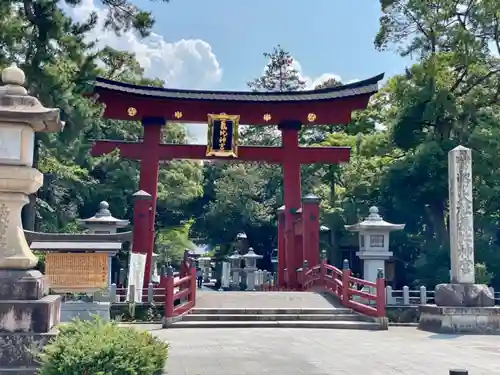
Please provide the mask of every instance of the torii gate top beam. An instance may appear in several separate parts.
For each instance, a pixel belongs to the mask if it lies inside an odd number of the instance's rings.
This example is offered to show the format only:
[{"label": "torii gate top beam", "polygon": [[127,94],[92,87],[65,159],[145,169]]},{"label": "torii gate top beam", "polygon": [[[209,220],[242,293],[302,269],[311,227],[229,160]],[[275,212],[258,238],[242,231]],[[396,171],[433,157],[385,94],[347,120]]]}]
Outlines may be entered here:
[{"label": "torii gate top beam", "polygon": [[141,86],[99,78],[94,82],[94,89],[99,101],[105,105],[104,117],[112,119],[129,120],[140,120],[144,118],[162,118],[166,121],[174,121],[206,123],[208,113],[228,113],[240,115],[240,124],[251,125],[260,125],[277,124],[290,119],[298,121],[305,125],[330,124],[347,124],[350,120],[352,111],[366,108],[370,97],[378,91],[378,82],[383,79],[384,73],[371,78],[345,85],[315,90],[287,92],[206,91],[202,90],[186,90]]}]

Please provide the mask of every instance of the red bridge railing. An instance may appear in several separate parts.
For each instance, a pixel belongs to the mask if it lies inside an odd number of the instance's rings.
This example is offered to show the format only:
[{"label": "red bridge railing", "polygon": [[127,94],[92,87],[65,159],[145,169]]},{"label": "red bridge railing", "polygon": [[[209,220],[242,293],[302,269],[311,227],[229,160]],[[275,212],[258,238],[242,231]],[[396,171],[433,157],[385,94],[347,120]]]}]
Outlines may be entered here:
[{"label": "red bridge railing", "polygon": [[174,272],[171,266],[167,267],[164,280],[165,290],[165,318],[171,318],[180,315],[188,311],[194,307],[196,299],[196,272],[195,263],[192,262],[191,267],[187,268],[180,273],[179,278],[175,280]]},{"label": "red bridge railing", "polygon": [[302,290],[314,290],[323,289],[337,296],[344,307],[350,308],[357,312],[374,317],[386,317],[385,304],[385,281],[382,269],[380,269],[377,276],[376,282],[367,281],[359,278],[353,277],[347,260],[344,260],[343,269],[341,270],[331,265],[327,264],[326,259],[322,259],[320,264],[316,265],[309,269],[306,261],[303,268],[298,270],[298,279]]}]

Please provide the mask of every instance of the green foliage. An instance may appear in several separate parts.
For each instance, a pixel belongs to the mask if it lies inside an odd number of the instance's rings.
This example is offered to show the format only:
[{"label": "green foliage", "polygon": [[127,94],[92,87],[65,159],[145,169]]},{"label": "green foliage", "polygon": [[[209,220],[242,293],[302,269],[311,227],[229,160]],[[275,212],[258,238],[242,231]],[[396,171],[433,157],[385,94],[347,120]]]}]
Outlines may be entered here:
[{"label": "green foliage", "polygon": [[298,70],[294,68],[294,59],[290,53],[282,48],[280,45],[274,47],[272,52],[266,52],[262,54],[268,62],[265,68],[265,73],[261,76],[247,83],[249,88],[253,91],[284,92],[285,91],[296,91],[304,88],[307,83],[300,78]]},{"label": "green foliage", "polygon": [[155,241],[158,254],[159,254],[159,261],[164,264],[168,263],[173,264],[179,264],[182,258],[185,250],[193,250],[196,246],[189,240],[189,234],[193,221],[190,220],[176,227],[160,228],[157,232]]},{"label": "green foliage", "polygon": [[493,278],[494,274],[488,271],[487,267],[485,263],[476,263],[475,266],[476,283],[481,284],[486,284],[486,285],[490,284],[492,278]]},{"label": "green foliage", "polygon": [[130,327],[120,327],[116,324],[104,322],[96,318],[91,321],[82,321],[78,320],[59,326],[59,333],[55,339],[45,346],[40,354],[41,366],[39,370],[39,375],[84,374],[117,375],[159,375],[163,373],[168,354],[168,344],[163,342],[146,331],[140,331]]}]

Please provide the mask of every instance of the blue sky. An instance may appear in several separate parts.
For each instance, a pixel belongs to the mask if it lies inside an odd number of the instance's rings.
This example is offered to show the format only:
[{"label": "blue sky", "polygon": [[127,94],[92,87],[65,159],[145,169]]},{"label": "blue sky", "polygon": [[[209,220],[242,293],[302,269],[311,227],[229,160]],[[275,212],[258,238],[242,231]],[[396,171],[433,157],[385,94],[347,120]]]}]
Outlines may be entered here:
[{"label": "blue sky", "polygon": [[247,81],[261,74],[265,62],[262,52],[271,50],[274,45],[280,43],[286,50],[290,51],[302,67],[303,74],[314,79],[326,73],[338,75],[345,81],[367,78],[382,72],[392,75],[401,72],[407,62],[392,51],[382,53],[375,50],[373,43],[378,27],[380,8],[378,0],[256,0],[249,1],[239,0],[171,0],[170,4],[140,0],[135,3],[141,7],[152,11],[157,21],[153,31],[171,42],[187,39],[200,39],[209,44],[219,63],[222,71],[220,81],[212,84],[210,88],[217,89],[245,89]]},{"label": "blue sky", "polygon": [[[279,44],[293,55],[301,75],[310,88],[333,76],[338,77],[345,83],[354,80],[368,78],[383,72],[388,77],[402,72],[409,61],[401,58],[395,51],[376,52],[373,42],[379,27],[380,8],[377,0],[172,0],[169,4],[156,0],[131,0],[141,8],[152,12],[156,20],[156,24],[150,37],[142,39],[131,31],[119,36],[98,26],[87,38],[97,41],[100,47],[108,46],[121,50],[133,52],[149,78],[162,78],[170,88],[226,90],[247,90],[246,82],[261,75],[267,62],[261,54]],[[83,0],[78,7],[67,9],[74,19],[86,19],[92,12],[98,12],[101,27],[106,16],[106,10],[98,0]],[[206,143],[206,124],[188,125],[189,132],[195,143]]]}]

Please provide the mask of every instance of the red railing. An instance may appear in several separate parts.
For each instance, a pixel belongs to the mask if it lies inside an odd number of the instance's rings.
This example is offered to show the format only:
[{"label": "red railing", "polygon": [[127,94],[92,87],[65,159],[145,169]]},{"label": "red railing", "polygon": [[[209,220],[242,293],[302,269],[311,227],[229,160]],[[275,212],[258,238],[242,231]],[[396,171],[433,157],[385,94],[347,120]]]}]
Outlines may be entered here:
[{"label": "red railing", "polygon": [[179,279],[175,280],[172,267],[167,267],[165,279],[165,318],[171,318],[180,315],[188,311],[194,307],[196,298],[196,269],[192,267],[186,270],[184,276],[182,273]]},{"label": "red railing", "polygon": [[385,304],[385,282],[382,270],[379,270],[376,282],[373,282],[353,277],[347,260],[344,261],[343,271],[326,263],[326,259],[322,259],[320,264],[308,269],[307,264],[303,268],[298,270],[298,280],[303,290],[312,290],[325,289],[329,292],[337,296],[343,305],[356,311],[363,314],[375,317],[386,317]]}]

